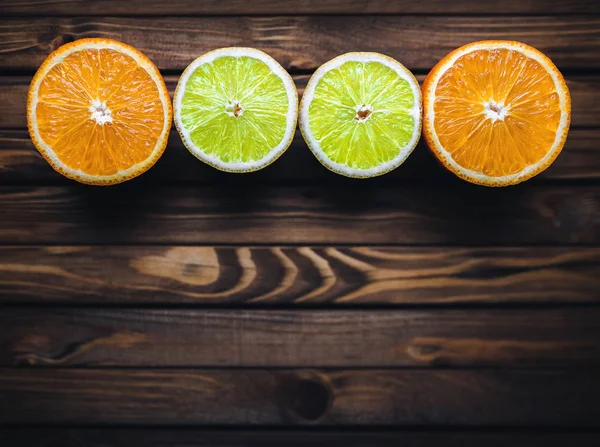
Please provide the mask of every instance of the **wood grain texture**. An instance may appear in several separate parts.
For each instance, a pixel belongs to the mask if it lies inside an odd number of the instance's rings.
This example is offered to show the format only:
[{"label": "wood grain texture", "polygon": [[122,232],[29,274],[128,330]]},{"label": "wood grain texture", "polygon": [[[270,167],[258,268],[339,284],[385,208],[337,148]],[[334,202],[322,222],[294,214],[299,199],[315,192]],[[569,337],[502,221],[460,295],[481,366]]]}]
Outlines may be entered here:
[{"label": "wood grain texture", "polygon": [[283,445],[293,447],[317,446],[338,447],[399,447],[438,447],[442,445],[448,447],[480,446],[493,447],[562,447],[566,446],[595,447],[600,444],[600,434],[553,431],[517,431],[490,429],[483,431],[474,429],[468,430],[433,430],[419,429],[386,431],[386,430],[363,432],[347,428],[342,431],[327,430],[311,431],[290,430],[248,431],[244,430],[170,429],[152,428],[132,429],[38,428],[25,428],[0,429],[0,445],[26,447],[279,447]]},{"label": "wood grain texture", "polygon": [[553,0],[549,1],[537,0],[522,1],[518,0],[505,0],[501,2],[478,2],[470,0],[455,0],[451,2],[440,0],[429,0],[417,2],[410,0],[355,0],[351,2],[340,0],[305,0],[300,2],[292,0],[281,0],[274,2],[267,0],[254,0],[250,1],[236,0],[205,0],[201,1],[187,0],[172,0],[167,2],[159,0],[133,0],[126,2],[115,0],[97,0],[90,2],[83,0],[6,0],[0,6],[0,12],[7,15],[30,15],[34,16],[61,15],[187,15],[195,15],[292,14],[368,14],[459,13],[513,14],[526,13],[549,14],[600,13],[599,5],[592,0]]},{"label": "wood grain texture", "polygon": [[0,187],[0,244],[180,244],[298,244],[305,245],[320,244],[335,245],[406,244],[417,245],[440,244],[466,245],[596,244],[600,242],[600,189],[596,187],[539,187],[524,185],[518,188],[478,188],[463,182],[457,182],[454,188],[416,187],[388,188],[368,187],[367,182],[349,179],[345,186],[327,187],[289,187],[265,188],[254,184],[252,175],[246,175],[236,184],[218,183],[210,187],[186,188],[160,188],[133,182],[112,188],[92,188],[77,184],[66,187]]},{"label": "wood grain texture", "polygon": [[506,16],[501,19],[491,16],[414,16],[363,15],[355,16],[228,17],[124,18],[105,17],[87,18],[60,18],[6,19],[0,31],[0,66],[7,70],[35,70],[51,51],[66,42],[84,37],[100,37],[113,38],[132,45],[144,52],[162,69],[181,70],[199,55],[212,49],[230,46],[245,46],[256,47],[269,53],[290,70],[313,70],[329,59],[349,51],[377,51],[396,58],[410,69],[427,70],[454,48],[473,41],[487,39],[505,39],[522,41],[539,49],[550,57],[561,70],[600,68],[600,17],[592,15],[584,16]]},{"label": "wood grain texture", "polygon": [[[26,130],[0,130],[0,185],[69,185],[73,182],[55,172],[36,150]],[[221,172],[199,161],[184,147],[178,134],[172,131],[166,152],[153,168],[135,181],[141,183],[155,185],[194,185],[247,182],[240,177]],[[600,181],[600,129],[571,129],[564,149],[551,167],[529,182],[538,184],[546,182],[571,181]],[[251,174],[252,184],[285,184],[289,185],[306,184],[323,184],[346,185],[348,180],[325,169],[309,150],[298,131],[289,149],[272,166]],[[454,175],[446,171],[432,155],[422,139],[418,146],[405,163],[395,170],[383,176],[368,180],[368,185],[425,184],[433,183],[452,184],[459,182]]]},{"label": "wood grain texture", "polygon": [[460,304],[506,304],[597,303],[600,298],[600,248],[469,248],[437,247],[433,248],[339,247],[237,247],[143,246],[80,246],[26,247],[4,246],[0,248],[0,303],[22,304],[27,303],[115,304],[176,303],[220,305],[237,304],[256,306],[273,304],[310,305],[329,303],[341,306],[393,304],[397,305]]},{"label": "wood grain texture", "polygon": [[600,310],[594,307],[573,309],[429,310],[378,311],[366,310],[343,311],[298,310],[292,311],[264,310],[84,309],[49,309],[45,308],[5,309],[0,315],[0,366],[38,365],[43,366],[260,367],[483,367],[549,367],[600,366]]},{"label": "wood grain texture", "polygon": [[[566,78],[572,99],[572,127],[600,127],[600,76],[594,75],[571,75]],[[32,78],[28,76],[5,76],[0,78],[0,128],[17,129],[27,129],[26,112],[27,92]],[[311,75],[294,75],[293,78],[295,82],[300,99]],[[164,79],[172,97],[179,77],[174,75],[167,75]],[[416,75],[417,79],[421,84],[426,75]]]},{"label": "wood grain texture", "polygon": [[28,369],[4,368],[0,371],[0,423],[29,424],[176,424],[294,425],[309,423],[315,425],[378,425],[549,426],[600,427],[600,384],[596,368],[573,371],[477,370],[470,371],[432,370],[269,370],[253,369],[221,370],[157,369],[147,370],[125,369]]}]

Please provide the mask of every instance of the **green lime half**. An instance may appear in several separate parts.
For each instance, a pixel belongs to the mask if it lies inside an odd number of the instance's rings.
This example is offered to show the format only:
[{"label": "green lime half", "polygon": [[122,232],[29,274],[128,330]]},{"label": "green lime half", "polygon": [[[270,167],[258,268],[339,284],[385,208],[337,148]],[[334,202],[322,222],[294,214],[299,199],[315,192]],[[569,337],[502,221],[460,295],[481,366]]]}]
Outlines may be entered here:
[{"label": "green lime half", "polygon": [[232,172],[248,172],[263,168],[279,157],[289,146],[293,138],[297,115],[297,92],[293,81],[285,69],[264,52],[250,48],[223,48],[203,55],[189,65],[179,80],[174,97],[174,118],[176,126],[186,147],[199,159],[221,170]]},{"label": "green lime half", "polygon": [[340,174],[352,177],[372,177],[386,173],[399,166],[411,153],[419,140],[421,128],[421,96],[419,84],[410,71],[398,62],[386,56],[376,53],[347,53],[322,65],[309,81],[303,97],[300,113],[300,127],[307,143],[317,158],[328,168]]}]

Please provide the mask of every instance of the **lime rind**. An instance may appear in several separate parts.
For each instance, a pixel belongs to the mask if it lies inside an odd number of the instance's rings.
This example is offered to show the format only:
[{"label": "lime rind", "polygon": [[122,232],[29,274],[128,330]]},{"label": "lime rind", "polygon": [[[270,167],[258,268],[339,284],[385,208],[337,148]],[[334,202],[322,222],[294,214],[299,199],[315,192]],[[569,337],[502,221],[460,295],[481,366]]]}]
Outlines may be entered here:
[{"label": "lime rind", "polygon": [[285,69],[264,52],[250,48],[224,48],[206,54],[198,58],[187,67],[179,81],[174,98],[175,123],[186,147],[199,159],[219,169],[230,172],[249,172],[263,168],[278,158],[289,146],[293,138],[296,124],[298,99],[295,84]]},{"label": "lime rind", "polygon": [[[312,152],[329,170],[351,177],[373,177],[391,171],[404,162],[419,140],[421,128],[421,95],[418,83],[410,71],[393,59],[377,53],[347,53],[326,63],[317,70],[307,85],[300,110],[300,128]],[[356,119],[363,109],[367,115],[365,119]]]}]

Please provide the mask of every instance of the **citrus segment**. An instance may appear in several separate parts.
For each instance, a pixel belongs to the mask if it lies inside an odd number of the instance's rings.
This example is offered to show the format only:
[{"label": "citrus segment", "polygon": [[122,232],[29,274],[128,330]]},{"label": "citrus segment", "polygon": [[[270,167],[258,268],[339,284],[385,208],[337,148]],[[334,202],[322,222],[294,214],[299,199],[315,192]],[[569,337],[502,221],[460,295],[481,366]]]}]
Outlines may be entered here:
[{"label": "citrus segment", "polygon": [[332,60],[321,66],[309,81],[302,102],[300,114],[300,126],[308,145],[320,161],[331,170],[352,177],[370,177],[383,174],[400,165],[413,150],[420,136],[421,116],[421,104],[420,89],[413,75],[397,61],[376,53],[348,53]]},{"label": "citrus segment", "polygon": [[428,144],[443,163],[458,175],[471,182],[489,185],[502,185],[519,183],[544,170],[555,158],[563,147],[568,129],[570,116],[570,96],[563,77],[549,59],[533,48],[517,42],[490,41],[474,43],[458,49],[442,60],[432,71],[424,83],[424,107],[425,111],[424,132]]},{"label": "citrus segment", "polygon": [[89,184],[115,184],[139,175],[153,165],[164,151],[171,122],[171,107],[165,84],[153,63],[137,50],[122,43],[105,39],[83,39],[63,46],[49,56],[39,69],[30,86],[28,106],[28,121],[32,138],[38,149],[54,168],[68,177]]},{"label": "citrus segment", "polygon": [[185,144],[192,153],[202,160],[222,170],[233,172],[246,172],[260,169],[275,160],[291,143],[296,123],[297,95],[293,81],[287,72],[272,58],[259,50],[247,48],[224,48],[207,54],[197,59],[187,67],[178,84],[174,98],[175,122]]}]

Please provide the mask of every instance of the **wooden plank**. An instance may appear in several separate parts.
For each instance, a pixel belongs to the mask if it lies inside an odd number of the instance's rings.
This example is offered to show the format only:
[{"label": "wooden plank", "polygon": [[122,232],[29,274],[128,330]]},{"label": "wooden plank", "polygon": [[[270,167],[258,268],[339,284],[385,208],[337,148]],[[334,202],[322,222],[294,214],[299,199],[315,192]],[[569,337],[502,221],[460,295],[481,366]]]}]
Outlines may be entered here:
[{"label": "wooden plank", "polygon": [[0,187],[0,244],[50,244],[57,245],[80,244],[227,244],[250,245],[259,244],[340,245],[404,244],[419,245],[442,244],[467,245],[598,244],[600,240],[600,189],[596,187],[536,187],[528,184],[515,188],[484,188],[457,181],[453,188],[417,187],[389,188],[369,187],[367,182],[348,179],[345,186],[265,188],[254,184],[252,175],[239,177],[239,183],[229,185],[224,182],[217,187],[179,188],[154,187],[137,183],[108,188],[93,188],[73,183],[67,187]]},{"label": "wooden plank", "polygon": [[[0,76],[0,129],[6,128],[11,129],[27,129],[27,95],[30,83],[33,76]],[[573,81],[569,80],[569,84],[571,89],[575,88],[575,92],[582,92],[574,94],[582,101],[586,101],[578,107],[592,111],[595,106],[600,110],[600,106],[596,106],[595,95],[600,96],[595,90],[597,86],[600,87],[600,76],[595,77],[593,76],[588,77],[574,76]],[[294,75],[293,78],[295,82],[300,98],[311,75]],[[180,75],[165,75],[164,79],[170,95],[172,97]],[[420,74],[417,79],[422,82],[425,76]],[[582,119],[590,119],[584,117],[582,113]]]},{"label": "wooden plank", "polygon": [[[26,130],[0,131],[0,184],[9,185],[69,185],[73,182],[55,172],[36,150]],[[244,182],[240,177],[221,172],[195,159],[183,145],[178,134],[173,130],[165,153],[156,165],[135,181],[147,184],[160,185],[216,184]],[[529,182],[537,183],[565,180],[600,181],[600,129],[571,129],[564,150],[551,167]],[[275,164],[251,175],[253,184],[330,184],[345,185],[348,180],[325,169],[311,153],[298,131],[291,146]],[[404,183],[456,183],[455,177],[444,169],[432,155],[422,139],[414,152],[402,166],[384,176],[369,180],[369,185],[384,185]]]},{"label": "wooden plank", "polygon": [[[600,135],[600,129],[577,129],[576,126],[593,126],[600,114],[600,77],[576,76],[568,79],[573,98],[573,126],[564,151],[551,168],[541,175],[541,179],[600,179],[600,151],[596,150]],[[0,182],[5,184],[26,183],[68,183],[49,166],[37,153],[26,130],[0,130]],[[173,129],[166,153],[157,165],[142,178],[152,184],[172,184],[205,183],[217,181],[231,182],[232,176],[217,171],[193,159],[184,147],[177,133]],[[291,147],[273,168],[253,174],[254,182],[264,183],[306,181],[333,182],[340,181],[340,177],[330,174],[312,155],[298,132]],[[0,128],[26,129],[26,100],[29,77],[0,77]],[[380,183],[419,179],[429,181],[433,178],[446,180],[451,178],[431,155],[423,141],[402,168],[374,181]],[[295,79],[301,94],[309,76],[297,75]],[[170,89],[175,86],[177,78],[170,75],[167,80]]]},{"label": "wooden plank", "polygon": [[5,15],[26,15],[37,16],[60,15],[183,15],[187,16],[191,15],[294,14],[397,14],[458,13],[515,14],[526,13],[549,14],[600,13],[597,2],[586,0],[554,0],[550,1],[534,0],[525,1],[513,0],[492,3],[467,0],[457,0],[450,2],[442,0],[429,0],[418,2],[411,0],[397,0],[392,2],[385,0],[362,0],[349,2],[341,0],[311,0],[299,2],[291,0],[282,0],[275,2],[267,0],[255,0],[251,2],[240,0],[231,0],[227,1],[213,0],[194,1],[188,0],[173,0],[166,2],[159,0],[132,0],[125,2],[114,0],[97,0],[90,2],[83,0],[42,1],[36,0],[14,0],[1,4],[0,11]]},{"label": "wooden plank", "polygon": [[401,311],[347,310],[197,310],[107,309],[50,309],[46,308],[4,309],[0,315],[0,366],[36,365],[45,366],[259,367],[520,367],[549,367],[600,366],[600,309],[593,307],[570,309],[405,310]]},{"label": "wooden plank", "polygon": [[0,368],[0,423],[11,424],[174,424],[286,425],[290,426],[307,423],[318,425],[374,425],[555,426],[600,427],[600,385],[597,369],[559,371],[491,370],[454,371],[450,370],[281,370],[241,369],[233,370],[145,369],[71,369],[49,368],[40,369]]},{"label": "wooden plank", "polygon": [[478,430],[439,430],[384,430],[364,432],[347,428],[342,431],[324,430],[314,431],[284,430],[225,430],[219,431],[202,429],[152,428],[131,429],[39,428],[22,428],[0,429],[0,444],[6,446],[47,447],[51,446],[106,447],[241,447],[255,446],[278,447],[283,445],[291,447],[319,446],[336,447],[399,447],[429,447],[442,445],[448,447],[480,446],[493,447],[562,447],[566,446],[595,447],[600,444],[600,434],[596,433],[542,431]]},{"label": "wooden plank", "polygon": [[[572,127],[600,127],[600,75],[572,75],[567,77],[567,81],[572,97]],[[27,93],[31,77],[21,76],[0,77],[0,128],[17,129],[27,129],[26,110]],[[310,75],[293,75],[300,99]],[[178,81],[178,76],[169,75],[164,77],[171,96]],[[418,74],[417,78],[421,83],[425,76]]]},{"label": "wooden plank", "polygon": [[52,247],[3,246],[0,250],[0,303],[139,304],[143,303],[238,304],[256,305],[277,304],[307,305],[329,303],[341,306],[391,304],[397,305],[460,304],[501,304],[596,303],[600,298],[600,248],[543,248],[539,247],[497,248],[441,247],[429,248],[351,247],[236,247],[142,246],[59,246]]},{"label": "wooden plank", "polygon": [[449,52],[459,46],[476,40],[489,39],[506,39],[523,41],[536,47],[549,56],[561,70],[600,68],[600,16],[539,16],[529,17],[507,16],[500,21],[494,16],[416,16],[363,15],[357,16],[226,17],[116,18],[112,17],[68,18],[6,19],[0,33],[0,65],[6,70],[35,70],[51,51],[67,41],[84,37],[98,36],[117,39],[134,46],[147,54],[161,69],[182,70],[197,56],[212,49],[229,46],[249,46],[265,50],[290,70],[313,70],[326,61],[342,53],[359,50],[382,52],[397,59],[411,69],[425,70],[430,68]]}]

